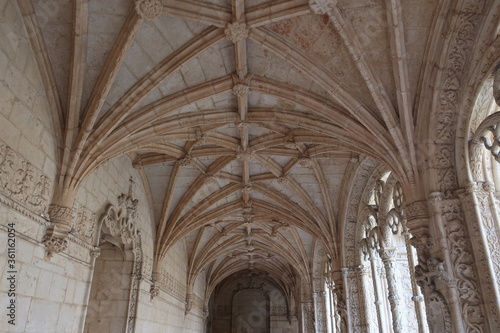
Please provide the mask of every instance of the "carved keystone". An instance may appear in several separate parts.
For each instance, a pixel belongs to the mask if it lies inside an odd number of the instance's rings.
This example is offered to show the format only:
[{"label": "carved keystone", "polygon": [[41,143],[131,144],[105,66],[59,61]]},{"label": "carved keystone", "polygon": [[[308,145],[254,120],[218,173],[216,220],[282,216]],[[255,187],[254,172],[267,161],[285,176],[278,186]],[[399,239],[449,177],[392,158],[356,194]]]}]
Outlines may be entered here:
[{"label": "carved keystone", "polygon": [[245,22],[241,20],[239,20],[232,23],[228,23],[226,28],[224,31],[227,39],[235,43],[248,37],[249,30],[246,26]]},{"label": "carved keystone", "polygon": [[135,7],[138,14],[143,18],[150,20],[152,20],[160,16],[162,12],[163,7],[160,0],[136,0],[135,3]]}]

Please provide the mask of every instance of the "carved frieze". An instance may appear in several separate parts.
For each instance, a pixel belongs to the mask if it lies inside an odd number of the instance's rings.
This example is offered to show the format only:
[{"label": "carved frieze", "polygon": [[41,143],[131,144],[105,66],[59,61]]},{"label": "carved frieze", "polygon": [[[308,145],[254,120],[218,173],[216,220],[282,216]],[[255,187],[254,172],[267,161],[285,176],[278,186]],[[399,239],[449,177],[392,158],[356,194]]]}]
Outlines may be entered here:
[{"label": "carved frieze", "polygon": [[94,241],[95,237],[95,233],[97,226],[97,219],[95,213],[90,210],[84,206],[80,206],[76,211],[76,218],[73,227],[75,231],[75,236],[89,243],[90,244]]},{"label": "carved frieze", "polygon": [[22,205],[34,212],[38,214],[46,213],[51,195],[51,190],[53,186],[49,178],[36,168],[29,162],[4,143],[0,143],[0,193]]}]

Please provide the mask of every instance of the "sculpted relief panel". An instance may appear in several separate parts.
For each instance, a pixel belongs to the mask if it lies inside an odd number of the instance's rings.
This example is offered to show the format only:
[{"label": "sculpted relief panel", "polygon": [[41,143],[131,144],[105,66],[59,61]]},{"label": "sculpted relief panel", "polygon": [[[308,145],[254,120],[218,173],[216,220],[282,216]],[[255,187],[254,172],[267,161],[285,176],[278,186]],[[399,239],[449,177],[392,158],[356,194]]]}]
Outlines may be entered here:
[{"label": "sculpted relief panel", "polygon": [[37,214],[47,213],[49,202],[51,195],[52,186],[51,182],[47,176],[37,169],[29,162],[7,145],[0,142],[0,193],[13,200]]}]

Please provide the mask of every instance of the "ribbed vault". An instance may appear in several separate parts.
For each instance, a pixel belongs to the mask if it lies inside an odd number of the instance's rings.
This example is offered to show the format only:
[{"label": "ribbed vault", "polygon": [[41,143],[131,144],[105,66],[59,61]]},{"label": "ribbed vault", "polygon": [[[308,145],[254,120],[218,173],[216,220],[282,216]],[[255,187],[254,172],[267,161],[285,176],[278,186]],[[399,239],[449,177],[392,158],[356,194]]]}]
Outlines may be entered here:
[{"label": "ribbed vault", "polygon": [[346,218],[348,195],[360,162],[367,158],[380,162],[393,171],[410,197],[417,196],[417,158],[414,150],[416,121],[423,111],[417,103],[423,84],[422,73],[429,71],[433,63],[422,59],[441,56],[431,54],[440,1],[326,0],[298,0],[124,1],[59,1],[58,11],[50,16],[40,0],[19,0],[26,24],[34,29],[30,34],[51,106],[55,131],[59,139],[59,191],[54,198],[66,206],[84,178],[101,164],[121,155],[128,155],[141,172],[150,197],[156,232],[154,248],[156,265],[176,242],[185,242],[189,258],[188,291],[202,270],[207,272],[208,294],[224,279],[242,270],[255,269],[266,273],[285,294],[295,287],[295,275],[310,287],[315,248],[320,247],[333,258],[340,260],[342,231]]}]

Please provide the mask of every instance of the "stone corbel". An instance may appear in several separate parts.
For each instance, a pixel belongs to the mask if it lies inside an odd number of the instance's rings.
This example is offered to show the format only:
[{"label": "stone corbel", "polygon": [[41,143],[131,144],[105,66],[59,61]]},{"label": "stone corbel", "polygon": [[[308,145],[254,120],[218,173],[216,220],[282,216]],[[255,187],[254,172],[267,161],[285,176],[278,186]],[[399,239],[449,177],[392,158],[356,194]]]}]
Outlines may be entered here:
[{"label": "stone corbel", "polygon": [[193,301],[194,295],[190,293],[186,295],[185,308],[185,315],[187,315],[191,310],[193,305]]},{"label": "stone corbel", "polygon": [[153,272],[152,275],[152,283],[150,289],[150,294],[151,300],[159,296],[160,291],[161,279],[161,274],[158,272]]},{"label": "stone corbel", "polygon": [[54,253],[59,253],[64,251],[67,249],[68,243],[67,237],[70,231],[74,214],[73,208],[52,204],[49,208],[49,213],[51,224],[41,242],[46,246],[45,260],[50,260]]}]

